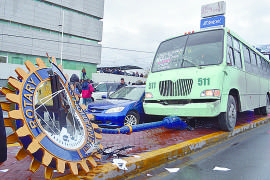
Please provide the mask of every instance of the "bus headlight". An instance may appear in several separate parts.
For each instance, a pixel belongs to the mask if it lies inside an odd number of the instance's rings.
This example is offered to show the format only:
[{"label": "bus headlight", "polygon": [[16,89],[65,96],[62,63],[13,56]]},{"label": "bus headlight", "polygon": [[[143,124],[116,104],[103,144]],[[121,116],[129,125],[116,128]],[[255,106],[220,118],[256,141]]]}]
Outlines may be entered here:
[{"label": "bus headlight", "polygon": [[145,98],[153,98],[153,96],[151,92],[146,92],[145,94]]},{"label": "bus headlight", "polygon": [[113,113],[122,112],[120,111],[124,110],[125,107],[117,107],[115,108],[111,108],[105,111],[105,113]]},{"label": "bus headlight", "polygon": [[220,95],[220,90],[218,89],[212,89],[210,90],[206,90],[202,91],[200,96],[203,97],[219,97]]}]

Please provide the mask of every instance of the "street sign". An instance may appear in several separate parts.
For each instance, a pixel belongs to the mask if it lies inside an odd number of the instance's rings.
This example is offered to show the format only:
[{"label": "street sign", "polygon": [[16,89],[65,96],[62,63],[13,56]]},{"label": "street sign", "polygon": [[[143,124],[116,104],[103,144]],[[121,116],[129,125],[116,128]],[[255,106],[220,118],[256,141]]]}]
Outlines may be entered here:
[{"label": "street sign", "polygon": [[204,18],[214,16],[220,15],[224,15],[226,10],[226,3],[223,1],[218,2],[204,5],[201,8],[201,17]]},{"label": "street sign", "polygon": [[203,29],[213,27],[225,27],[225,16],[217,16],[213,17],[201,19],[200,28]]}]

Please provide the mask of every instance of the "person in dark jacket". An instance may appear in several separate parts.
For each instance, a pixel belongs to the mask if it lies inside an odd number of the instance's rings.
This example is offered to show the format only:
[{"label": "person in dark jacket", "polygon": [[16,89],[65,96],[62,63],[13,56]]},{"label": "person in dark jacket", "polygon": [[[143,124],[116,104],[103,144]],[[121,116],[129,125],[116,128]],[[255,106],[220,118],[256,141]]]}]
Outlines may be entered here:
[{"label": "person in dark jacket", "polygon": [[127,85],[124,80],[124,78],[121,78],[121,82],[118,86],[116,90],[117,90],[125,86],[127,86]]},{"label": "person in dark jacket", "polygon": [[75,90],[74,89],[75,95],[76,96],[77,96],[80,100],[82,91],[82,86],[79,79],[78,75],[74,74],[73,73],[70,79],[70,84],[72,84],[74,86]]},{"label": "person in dark jacket", "polygon": [[0,165],[5,161],[7,160],[7,145],[6,132],[3,118],[3,114],[2,109],[0,104]]}]

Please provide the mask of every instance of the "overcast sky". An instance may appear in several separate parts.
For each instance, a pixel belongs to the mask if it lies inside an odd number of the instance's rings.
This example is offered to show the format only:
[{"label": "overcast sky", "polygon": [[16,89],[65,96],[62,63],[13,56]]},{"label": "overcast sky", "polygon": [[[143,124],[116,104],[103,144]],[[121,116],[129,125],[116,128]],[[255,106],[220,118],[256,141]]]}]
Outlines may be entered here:
[{"label": "overcast sky", "polygon": [[[182,35],[186,32],[191,31],[198,31],[200,28],[201,10],[200,6],[219,1],[213,0],[105,0],[103,27],[102,53],[101,66],[113,65],[117,66],[122,65],[137,65],[146,69],[150,67],[155,52],[160,42],[164,40],[175,36]],[[226,0],[226,26],[237,33],[248,42],[253,45],[270,44],[270,0]],[[115,50],[109,49],[104,47],[111,47],[141,51],[146,52],[139,52]]]}]

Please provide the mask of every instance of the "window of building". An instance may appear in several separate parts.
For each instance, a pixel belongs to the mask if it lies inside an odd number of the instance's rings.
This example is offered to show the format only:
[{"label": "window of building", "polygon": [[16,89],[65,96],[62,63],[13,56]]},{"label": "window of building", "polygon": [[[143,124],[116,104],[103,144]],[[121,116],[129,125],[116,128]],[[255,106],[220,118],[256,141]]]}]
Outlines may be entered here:
[{"label": "window of building", "polygon": [[5,56],[0,56],[0,63],[7,63],[7,57]]},{"label": "window of building", "polygon": [[22,57],[12,57],[12,63],[15,64],[24,64],[24,61]]}]

